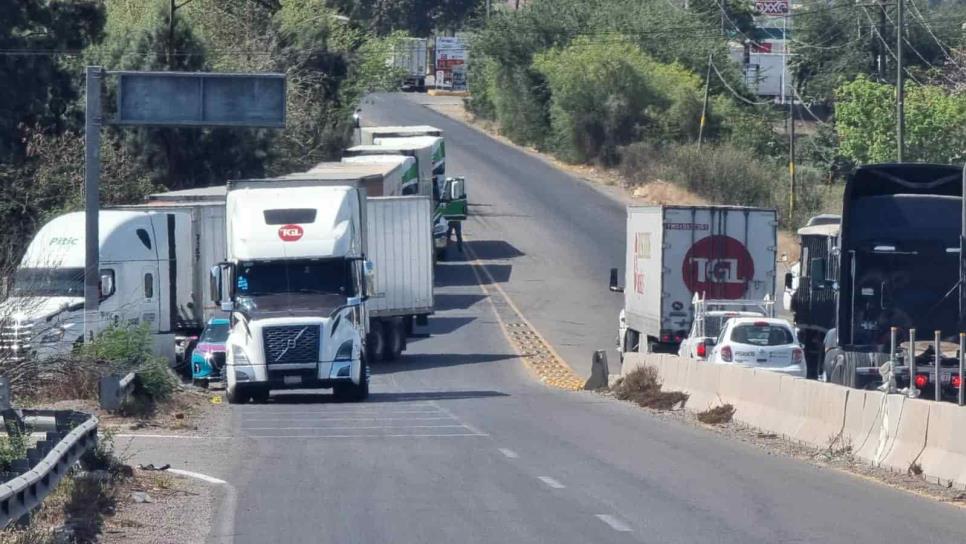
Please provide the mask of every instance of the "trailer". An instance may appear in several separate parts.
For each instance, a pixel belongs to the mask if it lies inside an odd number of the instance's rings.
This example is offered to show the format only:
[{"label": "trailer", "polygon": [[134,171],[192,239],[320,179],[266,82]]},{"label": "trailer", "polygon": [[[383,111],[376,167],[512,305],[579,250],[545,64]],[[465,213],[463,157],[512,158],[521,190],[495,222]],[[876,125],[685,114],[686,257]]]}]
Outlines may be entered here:
[{"label": "trailer", "polygon": [[775,290],[777,235],[777,215],[774,209],[728,206],[628,206],[627,211],[627,246],[625,262],[625,287],[618,286],[618,270],[611,269],[611,290],[624,293],[624,308],[619,315],[618,342],[620,352],[677,352],[680,342],[687,336],[694,318],[693,297],[722,300],[766,300]]}]

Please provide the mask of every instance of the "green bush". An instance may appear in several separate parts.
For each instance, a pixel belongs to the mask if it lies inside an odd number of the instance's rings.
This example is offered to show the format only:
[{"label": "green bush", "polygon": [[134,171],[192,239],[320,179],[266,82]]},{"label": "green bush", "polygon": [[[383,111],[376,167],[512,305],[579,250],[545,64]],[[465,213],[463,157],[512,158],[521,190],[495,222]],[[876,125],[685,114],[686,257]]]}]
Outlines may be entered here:
[{"label": "green bush", "polygon": [[[875,82],[862,76],[840,87],[836,90],[836,127],[840,143],[840,152],[846,158],[858,164],[888,162],[896,160],[896,115],[894,86]],[[907,84],[905,101],[906,149],[904,160],[949,163],[962,162],[966,151],[966,93],[951,93],[940,86]]]},{"label": "green bush", "polygon": [[565,48],[552,50],[535,56],[534,67],[548,82],[551,98],[551,145],[563,159],[575,162],[598,160],[606,164],[616,164],[619,147],[640,139],[643,135],[658,141],[684,140],[696,135],[701,106],[698,95],[699,81],[695,75],[678,66],[659,64],[627,39],[616,39],[606,42],[579,37]]},{"label": "green bush", "polygon": [[81,354],[88,358],[106,362],[113,372],[123,373],[137,371],[139,384],[138,390],[150,401],[160,401],[168,399],[176,386],[175,378],[169,370],[167,361],[154,355],[152,349],[153,341],[148,327],[143,325],[138,327],[128,326],[112,326],[103,331],[91,342],[81,347]]}]

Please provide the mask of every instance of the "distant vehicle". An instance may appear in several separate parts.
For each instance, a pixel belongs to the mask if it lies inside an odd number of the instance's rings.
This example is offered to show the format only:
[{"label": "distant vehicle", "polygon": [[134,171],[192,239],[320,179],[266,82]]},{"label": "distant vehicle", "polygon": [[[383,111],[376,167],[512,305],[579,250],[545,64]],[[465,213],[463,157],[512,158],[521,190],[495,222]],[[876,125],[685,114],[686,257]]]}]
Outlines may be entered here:
[{"label": "distant vehicle", "polygon": [[[682,341],[678,352],[678,356],[701,360],[705,360],[710,353],[722,329],[729,319],[740,317],[773,317],[774,311],[773,302],[767,296],[763,301],[730,300],[706,300],[696,295],[693,301],[694,315],[694,321],[687,337]],[[748,308],[758,308],[753,311]]]},{"label": "distant vehicle", "polygon": [[230,331],[230,323],[228,319],[222,318],[214,318],[209,321],[191,353],[191,374],[193,383],[201,387],[207,388],[210,381],[222,381],[226,355],[226,349],[225,345]]},{"label": "distant vehicle", "polygon": [[796,340],[793,328],[786,320],[775,318],[747,317],[729,319],[721,331],[709,358],[709,362],[717,364],[738,364],[749,367],[765,369],[801,377],[805,376],[804,352]]},{"label": "distant vehicle", "polygon": [[404,78],[402,82],[402,90],[424,92],[426,88],[425,82],[428,58],[428,40],[423,38],[401,38],[393,44],[387,64],[402,71]]},{"label": "distant vehicle", "polygon": [[618,348],[622,355],[627,352],[653,352],[676,353],[682,340],[689,334],[694,316],[692,300],[695,294],[718,300],[740,299],[761,301],[775,292],[777,233],[777,215],[774,209],[727,206],[652,206],[628,206],[627,217],[625,272],[625,287],[618,286],[618,269],[611,269],[610,290],[624,293],[624,307],[619,318]]},{"label": "distant vehicle", "polygon": [[790,268],[784,279],[784,308],[792,313],[797,329],[798,338],[805,351],[808,377],[815,379],[820,374],[824,355],[824,337],[835,324],[835,293],[832,282],[825,281],[840,229],[841,215],[824,214],[810,218],[806,226],[798,230],[801,248],[798,262]]},{"label": "distant vehicle", "polygon": [[425,125],[408,125],[404,126],[376,126],[360,127],[361,145],[373,145],[376,138],[391,138],[414,137],[422,136],[443,137],[444,131],[433,126]]}]

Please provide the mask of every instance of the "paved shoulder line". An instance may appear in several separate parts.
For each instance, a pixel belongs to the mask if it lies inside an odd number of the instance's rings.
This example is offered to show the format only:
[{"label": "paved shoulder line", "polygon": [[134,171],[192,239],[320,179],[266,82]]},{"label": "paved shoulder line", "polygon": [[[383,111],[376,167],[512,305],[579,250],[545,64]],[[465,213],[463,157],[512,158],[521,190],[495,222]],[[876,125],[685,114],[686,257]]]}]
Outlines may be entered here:
[{"label": "paved shoulder line", "polygon": [[629,526],[624,523],[613,516],[606,514],[597,514],[596,517],[603,522],[609,526],[614,530],[620,532],[631,532],[632,530]]},{"label": "paved shoulder line", "polygon": [[[469,245],[465,243],[464,248],[470,260],[468,261],[480,287],[487,296],[487,299],[493,308],[505,336],[511,345],[530,370],[534,372],[540,381],[548,385],[562,389],[574,391],[583,389],[584,381],[577,374],[540,334],[525,317],[509,296],[496,281]],[[484,282],[483,275],[488,281]]]},{"label": "paved shoulder line", "polygon": [[196,472],[180,469],[170,468],[165,471],[167,472],[176,474],[201,480],[209,483],[222,485],[227,483],[226,481],[215,477]]}]

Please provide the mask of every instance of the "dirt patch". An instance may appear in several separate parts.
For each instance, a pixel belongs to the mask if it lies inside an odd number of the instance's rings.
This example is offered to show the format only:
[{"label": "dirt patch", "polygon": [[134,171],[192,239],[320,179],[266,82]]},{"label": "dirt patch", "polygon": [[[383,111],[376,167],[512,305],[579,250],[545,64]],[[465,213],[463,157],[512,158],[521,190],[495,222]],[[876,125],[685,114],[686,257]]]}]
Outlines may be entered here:
[{"label": "dirt patch", "polygon": [[204,542],[210,520],[196,520],[189,522],[186,513],[191,512],[193,516],[200,512],[210,517],[211,487],[206,483],[164,472],[152,472],[136,470],[135,475],[122,492],[117,495],[117,513],[105,520],[100,542],[108,543],[145,544],[177,542],[187,544]]},{"label": "dirt patch", "polygon": [[658,410],[671,410],[682,407],[688,398],[688,394],[678,391],[663,391],[656,368],[650,367],[642,367],[628,374],[616,383],[613,388],[614,396],[620,400],[631,401],[642,407],[650,408]]},{"label": "dirt patch", "polygon": [[725,404],[704,411],[696,414],[697,419],[702,423],[710,425],[719,425],[731,422],[736,409],[730,404]]}]

